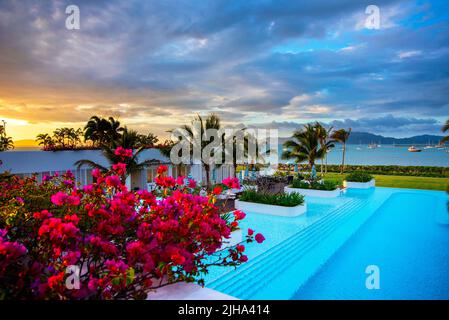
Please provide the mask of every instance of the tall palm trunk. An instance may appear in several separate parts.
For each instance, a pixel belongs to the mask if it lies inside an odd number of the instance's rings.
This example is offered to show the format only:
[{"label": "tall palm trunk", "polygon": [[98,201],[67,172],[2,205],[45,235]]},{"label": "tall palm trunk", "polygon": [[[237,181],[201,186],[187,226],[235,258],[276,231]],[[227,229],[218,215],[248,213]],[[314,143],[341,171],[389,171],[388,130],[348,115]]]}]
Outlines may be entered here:
[{"label": "tall palm trunk", "polygon": [[341,170],[341,174],[343,174],[345,161],[345,155],[346,147],[346,143],[343,143],[343,152],[342,163]]},{"label": "tall palm trunk", "polygon": [[328,163],[327,159],[328,161],[327,155],[328,151],[326,149],[325,158],[325,173],[327,174],[328,170],[327,166],[328,168]]},{"label": "tall palm trunk", "polygon": [[204,164],[204,166],[206,174],[206,188],[209,189],[210,189],[210,165],[208,164]]}]

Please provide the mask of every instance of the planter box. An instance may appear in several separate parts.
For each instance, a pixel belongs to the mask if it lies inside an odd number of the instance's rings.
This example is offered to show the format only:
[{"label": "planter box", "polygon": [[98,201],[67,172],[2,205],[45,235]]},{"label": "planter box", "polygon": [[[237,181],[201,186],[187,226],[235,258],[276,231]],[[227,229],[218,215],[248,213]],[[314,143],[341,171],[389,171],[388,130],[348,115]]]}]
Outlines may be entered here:
[{"label": "planter box", "polygon": [[244,212],[251,212],[261,214],[292,217],[302,215],[307,211],[307,206],[305,202],[303,205],[292,207],[279,206],[263,204],[243,201],[239,200],[235,200],[235,208],[243,211]]},{"label": "planter box", "polygon": [[297,192],[305,196],[320,197],[325,197],[329,198],[338,197],[342,191],[338,188],[330,191],[326,190],[305,189],[299,188],[285,187],[284,192],[287,193]]},{"label": "planter box", "polygon": [[222,249],[233,246],[243,241],[243,233],[241,229],[239,229],[231,233],[229,240],[223,237],[222,239],[223,243],[221,249]]},{"label": "planter box", "polygon": [[372,179],[372,180],[362,183],[364,182],[352,182],[344,180],[343,182],[343,186],[346,188],[365,189],[373,187],[375,187],[375,179]]}]

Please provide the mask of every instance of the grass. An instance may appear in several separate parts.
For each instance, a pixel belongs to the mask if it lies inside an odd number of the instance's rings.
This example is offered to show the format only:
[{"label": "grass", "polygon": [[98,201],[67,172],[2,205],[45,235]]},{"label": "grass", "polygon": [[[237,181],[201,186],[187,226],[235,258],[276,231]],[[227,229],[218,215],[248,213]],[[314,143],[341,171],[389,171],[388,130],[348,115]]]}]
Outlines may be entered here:
[{"label": "grass", "polygon": [[[422,177],[414,176],[405,176],[383,175],[373,175],[376,181],[376,186],[384,187],[401,188],[423,189],[432,190],[441,190],[445,191],[449,184],[449,178]],[[325,176],[326,179],[337,181],[341,184],[346,174],[342,175],[338,173],[327,173]]]}]

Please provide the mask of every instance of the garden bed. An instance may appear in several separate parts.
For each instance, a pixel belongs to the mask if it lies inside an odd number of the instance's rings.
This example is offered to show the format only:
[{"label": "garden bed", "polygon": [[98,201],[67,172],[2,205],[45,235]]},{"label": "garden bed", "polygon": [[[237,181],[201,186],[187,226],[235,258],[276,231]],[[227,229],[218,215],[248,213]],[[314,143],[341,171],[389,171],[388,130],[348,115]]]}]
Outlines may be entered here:
[{"label": "garden bed", "polygon": [[369,173],[363,172],[354,172],[347,175],[345,180],[343,182],[343,186],[346,188],[367,189],[375,186],[375,180]]},{"label": "garden bed", "polygon": [[370,187],[375,187],[375,179],[371,179],[370,181],[366,182],[356,182],[344,180],[343,182],[343,186],[346,188],[363,189],[372,188]]},{"label": "garden bed", "polygon": [[299,205],[291,207],[258,203],[236,200],[235,205],[236,209],[243,210],[241,211],[261,214],[292,217],[297,216],[304,214],[307,210],[307,206],[306,203]]}]

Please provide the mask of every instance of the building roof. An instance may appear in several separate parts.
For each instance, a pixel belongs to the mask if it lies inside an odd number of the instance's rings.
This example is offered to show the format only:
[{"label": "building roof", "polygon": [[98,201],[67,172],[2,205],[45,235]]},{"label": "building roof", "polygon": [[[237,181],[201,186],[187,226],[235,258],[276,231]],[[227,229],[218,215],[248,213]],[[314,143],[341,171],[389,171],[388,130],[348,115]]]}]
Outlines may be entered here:
[{"label": "building roof", "polygon": [[[2,165],[0,165],[0,172],[8,171],[11,173],[28,173],[54,171],[74,170],[77,167],[73,164],[79,160],[85,159],[93,161],[103,166],[109,166],[108,162],[100,150],[81,150],[77,151],[58,151],[54,152],[50,151],[16,151],[0,152],[0,160],[2,161]],[[146,149],[139,156],[139,161],[150,160],[158,160],[164,163],[170,163],[169,159],[161,155],[158,149]]]}]

